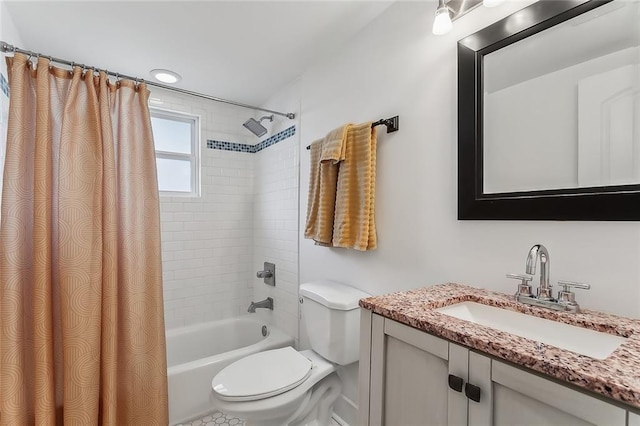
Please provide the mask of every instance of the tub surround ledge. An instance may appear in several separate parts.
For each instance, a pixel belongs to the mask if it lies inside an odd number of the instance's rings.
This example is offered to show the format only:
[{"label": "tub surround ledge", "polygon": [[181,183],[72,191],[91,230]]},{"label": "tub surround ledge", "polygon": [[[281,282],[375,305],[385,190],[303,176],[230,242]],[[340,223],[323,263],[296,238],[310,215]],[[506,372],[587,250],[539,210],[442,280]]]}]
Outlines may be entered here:
[{"label": "tub surround ledge", "polygon": [[[640,409],[640,320],[632,319],[594,311],[584,310],[580,313],[559,312],[518,303],[513,296],[454,283],[439,285],[361,299],[360,306],[382,316],[492,356],[538,372]],[[502,308],[628,338],[623,344],[604,360],[598,360],[566,350],[500,331],[496,329],[458,319],[435,311],[434,309],[466,301]]]}]

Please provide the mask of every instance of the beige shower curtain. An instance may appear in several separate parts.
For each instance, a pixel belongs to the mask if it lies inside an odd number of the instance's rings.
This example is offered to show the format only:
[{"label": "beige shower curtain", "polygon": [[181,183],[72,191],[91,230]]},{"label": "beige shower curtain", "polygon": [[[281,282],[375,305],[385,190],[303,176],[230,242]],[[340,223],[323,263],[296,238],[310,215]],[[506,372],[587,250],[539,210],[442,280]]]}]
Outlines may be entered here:
[{"label": "beige shower curtain", "polygon": [[71,72],[53,67],[41,57],[34,71],[25,55],[8,58],[10,99],[7,148],[1,209],[0,242],[0,425],[164,425],[168,424],[166,370],[159,225],[159,207],[153,142],[147,103],[149,94],[145,85],[126,80],[113,85],[102,71],[98,77],[77,67]]}]

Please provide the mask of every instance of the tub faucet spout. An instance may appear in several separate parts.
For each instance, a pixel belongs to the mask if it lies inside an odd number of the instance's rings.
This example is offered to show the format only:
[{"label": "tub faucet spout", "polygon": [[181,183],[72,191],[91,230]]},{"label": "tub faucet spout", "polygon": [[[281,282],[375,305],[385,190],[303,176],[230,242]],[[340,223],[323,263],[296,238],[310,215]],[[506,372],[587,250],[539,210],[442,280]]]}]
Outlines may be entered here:
[{"label": "tub faucet spout", "polygon": [[267,299],[257,302],[251,302],[251,303],[247,311],[251,313],[255,313],[256,309],[259,308],[264,308],[268,309],[273,310],[273,299],[270,297],[265,298]]}]

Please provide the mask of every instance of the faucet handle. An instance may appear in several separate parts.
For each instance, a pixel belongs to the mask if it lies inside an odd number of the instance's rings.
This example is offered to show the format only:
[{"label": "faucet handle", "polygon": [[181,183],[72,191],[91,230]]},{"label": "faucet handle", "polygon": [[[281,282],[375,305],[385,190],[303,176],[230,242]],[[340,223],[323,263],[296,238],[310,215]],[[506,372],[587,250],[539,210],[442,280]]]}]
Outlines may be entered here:
[{"label": "faucet handle", "polygon": [[575,302],[575,293],[571,291],[571,287],[576,288],[588,290],[590,289],[590,285],[585,283],[575,282],[571,281],[559,280],[558,283],[562,288],[558,293],[558,304],[565,306],[567,310],[574,312],[579,312],[580,308],[577,302]]},{"label": "faucet handle", "polygon": [[526,274],[506,274],[506,277],[512,279],[521,280],[521,282],[518,286],[518,290],[517,291],[516,296],[532,296],[531,285],[528,283],[533,280],[533,276]]},{"label": "faucet handle", "polygon": [[590,285],[585,283],[570,281],[562,280],[558,280],[558,284],[563,287],[562,291],[566,292],[570,292],[570,287],[588,290],[590,289]]},{"label": "faucet handle", "polygon": [[527,284],[525,283],[533,280],[533,276],[528,274],[513,274],[509,273],[511,274],[506,274],[506,277],[512,279],[517,279],[522,280],[523,284]]}]

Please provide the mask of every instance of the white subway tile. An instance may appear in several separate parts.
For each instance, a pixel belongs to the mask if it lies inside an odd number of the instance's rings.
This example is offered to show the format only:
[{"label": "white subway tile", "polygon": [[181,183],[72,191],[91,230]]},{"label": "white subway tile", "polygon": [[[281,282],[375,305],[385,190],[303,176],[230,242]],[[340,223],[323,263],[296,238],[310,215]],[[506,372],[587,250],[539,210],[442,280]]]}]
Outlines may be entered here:
[{"label": "white subway tile", "polygon": [[[171,328],[245,313],[249,301],[271,294],[279,298],[280,308],[277,313],[265,313],[264,317],[297,338],[297,219],[298,135],[255,154],[206,149],[206,139],[228,140],[232,142],[257,143],[238,123],[246,118],[246,111],[239,108],[208,102],[160,90],[153,90],[154,97],[160,97],[169,108],[201,115],[201,198],[161,197],[162,248],[165,297],[166,327]],[[254,265],[261,266],[268,257],[278,264],[280,288],[263,290],[264,284],[256,278]]]}]

